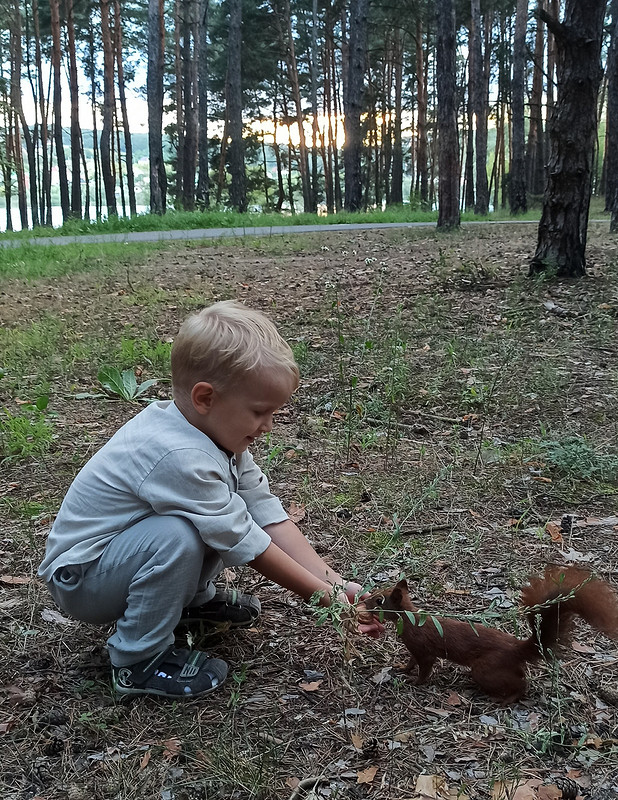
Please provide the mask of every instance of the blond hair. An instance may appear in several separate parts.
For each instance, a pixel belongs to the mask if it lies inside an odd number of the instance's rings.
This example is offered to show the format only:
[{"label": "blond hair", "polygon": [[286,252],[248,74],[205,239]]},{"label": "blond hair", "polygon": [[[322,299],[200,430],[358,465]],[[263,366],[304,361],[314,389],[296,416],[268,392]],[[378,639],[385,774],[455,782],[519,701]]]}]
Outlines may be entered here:
[{"label": "blond hair", "polygon": [[172,347],[171,359],[173,392],[175,397],[189,394],[195,384],[201,381],[209,382],[220,391],[227,390],[239,382],[251,371],[264,369],[288,372],[295,389],[298,385],[299,371],[291,349],[278,332],[275,326],[264,314],[234,301],[220,301],[187,318],[182,325]]}]

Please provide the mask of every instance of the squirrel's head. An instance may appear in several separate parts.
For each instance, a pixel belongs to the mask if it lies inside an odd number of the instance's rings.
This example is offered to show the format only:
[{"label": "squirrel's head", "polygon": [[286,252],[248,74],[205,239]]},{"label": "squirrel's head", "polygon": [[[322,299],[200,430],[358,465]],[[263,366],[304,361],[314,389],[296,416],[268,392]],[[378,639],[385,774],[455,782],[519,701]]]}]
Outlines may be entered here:
[{"label": "squirrel's head", "polygon": [[365,607],[369,610],[375,609],[376,610],[395,611],[402,610],[402,601],[405,596],[409,596],[409,590],[406,580],[402,579],[393,587],[386,589],[376,591],[363,601]]}]

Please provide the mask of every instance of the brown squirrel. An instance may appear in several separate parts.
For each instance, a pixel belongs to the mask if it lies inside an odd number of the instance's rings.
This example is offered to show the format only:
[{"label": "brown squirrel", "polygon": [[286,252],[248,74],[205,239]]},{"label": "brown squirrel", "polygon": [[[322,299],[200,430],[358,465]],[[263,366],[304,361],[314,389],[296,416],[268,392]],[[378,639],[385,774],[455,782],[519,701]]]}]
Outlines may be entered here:
[{"label": "brown squirrel", "polygon": [[618,597],[609,584],[581,568],[548,566],[542,577],[532,577],[522,591],[522,601],[533,632],[528,639],[521,640],[512,635],[494,628],[422,613],[412,604],[406,580],[402,580],[390,589],[375,592],[363,602],[366,609],[397,613],[393,621],[402,620],[401,638],[411,655],[405,672],[418,666],[417,684],[427,682],[436,658],[440,657],[471,668],[471,677],[487,694],[508,704],[522,698],[526,690],[525,664],[539,660],[545,652],[567,638],[574,616],[579,616],[612,639],[618,637]]}]

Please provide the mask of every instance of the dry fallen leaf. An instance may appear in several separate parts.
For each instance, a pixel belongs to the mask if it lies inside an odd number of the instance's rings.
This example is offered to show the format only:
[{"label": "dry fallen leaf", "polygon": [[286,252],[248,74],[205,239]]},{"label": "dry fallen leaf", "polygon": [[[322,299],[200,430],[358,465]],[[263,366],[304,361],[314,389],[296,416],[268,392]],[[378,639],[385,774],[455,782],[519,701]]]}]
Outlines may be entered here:
[{"label": "dry fallen leaf", "polygon": [[563,796],[562,790],[555,785],[542,785],[538,787],[538,800],[560,800]]},{"label": "dry fallen leaf", "polygon": [[140,761],[140,770],[141,770],[145,769],[149,762],[151,758],[152,753],[151,750],[147,750],[142,757]]},{"label": "dry fallen leaf", "polygon": [[359,734],[351,733],[350,735],[351,741],[354,747],[358,750],[362,750],[364,742],[363,738]]},{"label": "dry fallen leaf", "polygon": [[437,775],[419,775],[416,783],[414,800],[454,800],[459,797],[464,800],[465,795],[458,795],[455,789],[451,790],[448,785],[444,777]]},{"label": "dry fallen leaf", "polygon": [[164,759],[169,760],[179,755],[182,746],[182,742],[177,738],[173,737],[169,739],[162,742],[163,747],[164,749],[162,754]]},{"label": "dry fallen leaf", "polygon": [[306,515],[306,509],[304,504],[297,504],[296,502],[292,501],[287,511],[290,520],[296,523],[303,520]]},{"label": "dry fallen leaf", "polygon": [[492,800],[537,800],[537,790],[542,782],[538,779],[532,779],[523,783],[519,784],[513,781],[508,782],[496,781],[493,786],[492,793]]},{"label": "dry fallen leaf", "polygon": [[548,522],[545,529],[550,536],[551,540],[555,542],[562,542],[563,538],[561,529],[560,525],[555,522]]},{"label": "dry fallen leaf", "polygon": [[53,609],[48,608],[44,608],[41,612],[41,618],[45,621],[50,622],[55,624],[74,625],[75,623],[74,621],[64,616],[59,612]]},{"label": "dry fallen leaf", "polygon": [[7,585],[24,585],[29,584],[33,579],[29,577],[25,577],[6,575],[2,575],[0,578],[0,583]]},{"label": "dry fallen leaf", "polygon": [[588,645],[583,644],[577,641],[571,641],[571,647],[574,651],[582,653],[589,654],[596,653],[596,649]]},{"label": "dry fallen leaf", "polygon": [[370,766],[364,770],[357,772],[357,784],[371,784],[378,770],[378,766]]},{"label": "dry fallen leaf", "polygon": [[300,683],[298,687],[308,692],[312,692],[318,690],[322,682],[321,679],[317,681],[310,682],[304,683]]}]

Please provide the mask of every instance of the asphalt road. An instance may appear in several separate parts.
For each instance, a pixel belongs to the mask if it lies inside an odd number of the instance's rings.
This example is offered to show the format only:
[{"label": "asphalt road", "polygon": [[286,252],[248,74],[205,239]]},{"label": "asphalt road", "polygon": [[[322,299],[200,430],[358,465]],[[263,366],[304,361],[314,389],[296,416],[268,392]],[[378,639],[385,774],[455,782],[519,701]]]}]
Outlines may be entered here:
[{"label": "asphalt road", "polygon": [[[184,241],[225,238],[264,237],[276,235],[345,231],[357,231],[377,229],[396,229],[435,228],[436,222],[401,222],[399,223],[363,223],[285,226],[275,226],[232,228],[216,228],[185,230],[172,230],[57,236],[43,236],[15,239],[4,239],[0,233],[0,246],[9,247],[19,247],[25,245],[61,245],[85,243],[119,243],[173,241]],[[462,227],[478,225],[523,224],[538,224],[538,220],[508,220],[504,221],[462,222]]]}]

